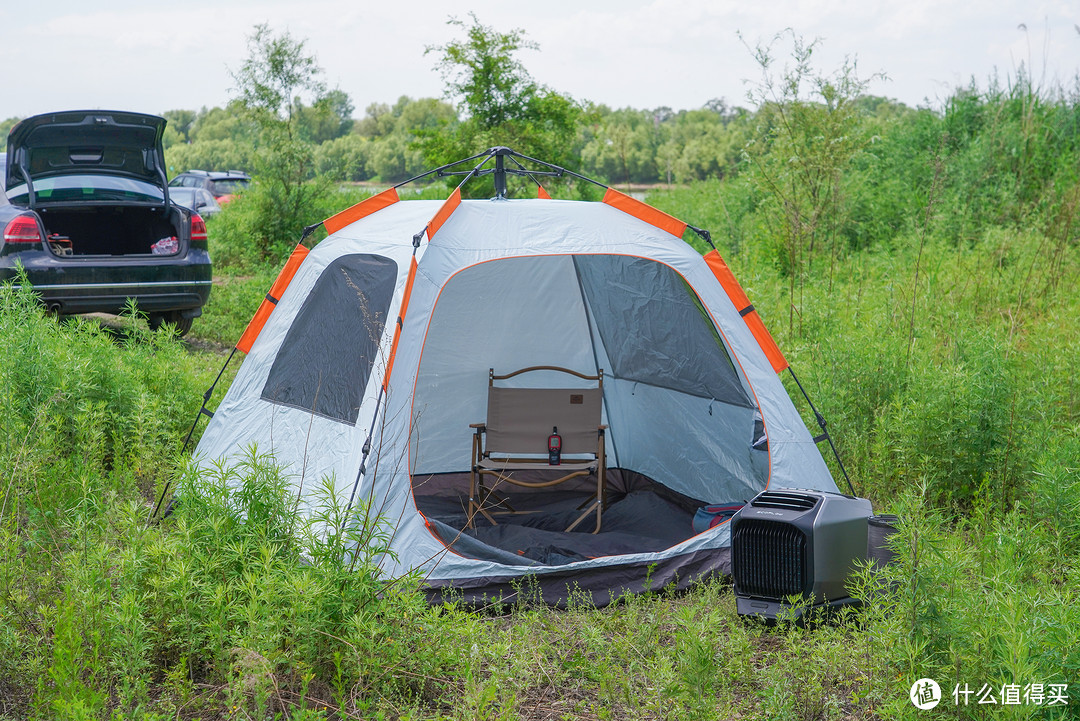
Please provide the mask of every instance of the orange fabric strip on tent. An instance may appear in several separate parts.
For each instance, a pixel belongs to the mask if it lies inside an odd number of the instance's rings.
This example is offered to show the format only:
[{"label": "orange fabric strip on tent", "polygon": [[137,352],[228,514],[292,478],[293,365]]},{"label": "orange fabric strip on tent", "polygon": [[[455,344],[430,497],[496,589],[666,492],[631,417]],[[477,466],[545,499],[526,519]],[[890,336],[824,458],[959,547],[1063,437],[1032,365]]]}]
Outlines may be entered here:
[{"label": "orange fabric strip on tent", "polygon": [[291,254],[272,286],[266,297],[262,302],[235,347],[245,353],[249,352],[252,345],[287,287],[309,252],[302,244],[298,244]]},{"label": "orange fabric strip on tent", "polygon": [[338,213],[322,222],[328,233],[333,233],[356,221],[388,206],[398,201],[399,197],[395,188],[391,188],[364,200]]},{"label": "orange fabric strip on tent", "polygon": [[728,266],[716,250],[712,250],[704,255],[704,259],[724,289],[769,360],[775,372],[779,373],[788,367],[788,363],[758,314]]},{"label": "orange fabric strip on tent", "polygon": [[687,227],[686,223],[637,199],[608,187],[604,195],[603,202],[675,236],[681,238]]},{"label": "orange fabric strip on tent", "polygon": [[383,390],[387,391],[398,344],[403,327],[404,319],[406,315],[417,270],[417,262],[414,254],[411,263],[405,287],[400,311],[397,320],[397,324],[391,346],[389,358],[383,380]]},{"label": "orange fabric strip on tent", "polygon": [[541,185],[537,185],[537,198],[542,199],[551,199],[551,197],[545,189]]},{"label": "orange fabric strip on tent", "polygon": [[429,242],[454,211],[461,204],[461,193],[460,188],[456,188],[453,192],[440,208],[428,225],[427,232]]}]

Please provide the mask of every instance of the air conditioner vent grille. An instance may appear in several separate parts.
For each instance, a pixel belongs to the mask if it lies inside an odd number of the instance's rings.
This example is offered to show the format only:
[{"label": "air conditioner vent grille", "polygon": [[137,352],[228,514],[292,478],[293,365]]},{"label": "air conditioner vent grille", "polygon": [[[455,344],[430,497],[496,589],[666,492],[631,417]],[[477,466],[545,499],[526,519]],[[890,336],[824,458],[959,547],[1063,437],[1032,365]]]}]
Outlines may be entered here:
[{"label": "air conditioner vent grille", "polygon": [[801,594],[806,590],[807,580],[806,572],[807,540],[803,532],[791,524],[753,519],[744,519],[735,527],[732,539],[733,571],[736,594],[778,600],[790,595]]},{"label": "air conditioner vent grille", "polygon": [[752,507],[759,507],[801,511],[812,509],[817,505],[819,498],[812,495],[789,492],[772,491],[759,494],[751,503]]}]

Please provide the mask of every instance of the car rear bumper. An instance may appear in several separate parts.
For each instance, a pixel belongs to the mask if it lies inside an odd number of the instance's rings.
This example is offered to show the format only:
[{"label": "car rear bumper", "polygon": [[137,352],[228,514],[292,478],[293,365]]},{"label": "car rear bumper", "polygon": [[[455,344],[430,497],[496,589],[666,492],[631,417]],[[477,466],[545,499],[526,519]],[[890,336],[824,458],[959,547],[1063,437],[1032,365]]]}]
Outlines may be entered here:
[{"label": "car rear bumper", "polygon": [[[181,258],[130,258],[95,261],[88,258],[73,262],[55,258],[48,254],[31,251],[0,257],[0,281],[12,281],[17,287],[20,282],[16,259],[22,264],[27,280],[46,306],[63,314],[89,313],[94,312],[121,313],[132,298],[141,312],[191,311],[199,309],[208,301],[212,285],[212,274],[208,255],[203,251],[190,251]],[[194,317],[198,313],[183,313]]]},{"label": "car rear bumper", "polygon": [[145,312],[156,312],[197,309],[204,305],[209,297],[211,281],[199,281],[187,284],[162,282],[159,286],[143,283],[97,285],[93,284],[75,285],[32,285],[34,290],[46,306],[63,314],[71,314],[101,312],[118,314],[124,311],[129,299],[134,300],[139,310]]}]

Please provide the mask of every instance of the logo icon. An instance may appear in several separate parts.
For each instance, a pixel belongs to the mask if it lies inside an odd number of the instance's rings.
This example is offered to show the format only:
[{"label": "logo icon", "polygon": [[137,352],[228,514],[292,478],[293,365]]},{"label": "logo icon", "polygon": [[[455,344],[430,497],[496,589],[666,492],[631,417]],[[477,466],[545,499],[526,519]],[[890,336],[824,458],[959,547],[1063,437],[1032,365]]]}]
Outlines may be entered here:
[{"label": "logo icon", "polygon": [[937,682],[932,679],[926,678],[922,678],[915,682],[912,686],[909,693],[909,697],[913,705],[920,710],[930,710],[937,706],[941,699],[941,690]]}]

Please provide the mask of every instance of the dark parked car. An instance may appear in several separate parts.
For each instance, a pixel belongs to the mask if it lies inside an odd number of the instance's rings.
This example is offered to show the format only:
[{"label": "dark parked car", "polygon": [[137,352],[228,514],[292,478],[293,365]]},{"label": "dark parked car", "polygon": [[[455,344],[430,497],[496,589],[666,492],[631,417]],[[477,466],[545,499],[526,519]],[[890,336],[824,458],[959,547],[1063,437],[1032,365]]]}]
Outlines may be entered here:
[{"label": "dark parked car", "polygon": [[133,298],[155,328],[170,322],[184,335],[209,298],[212,279],[205,224],[198,214],[171,201],[168,193],[161,140],[166,121],[158,116],[112,111],[67,111],[30,117],[15,125],[9,133],[4,175],[5,197],[0,203],[0,228],[4,228],[0,252],[0,281],[17,278],[19,264],[46,306],[57,313],[122,312],[128,298]]},{"label": "dark parked car", "polygon": [[170,199],[175,203],[195,211],[204,219],[221,212],[222,208],[214,197],[208,190],[201,188],[169,187]]},{"label": "dark parked car", "polygon": [[239,170],[219,171],[189,170],[174,177],[168,184],[172,187],[188,187],[203,188],[207,190],[223,205],[229,202],[235,194],[247,188],[251,182],[250,176]]}]

